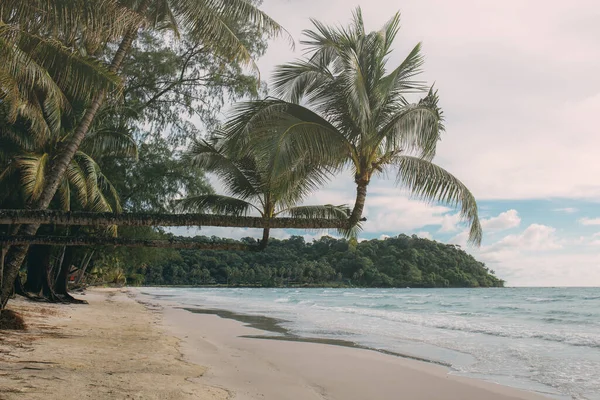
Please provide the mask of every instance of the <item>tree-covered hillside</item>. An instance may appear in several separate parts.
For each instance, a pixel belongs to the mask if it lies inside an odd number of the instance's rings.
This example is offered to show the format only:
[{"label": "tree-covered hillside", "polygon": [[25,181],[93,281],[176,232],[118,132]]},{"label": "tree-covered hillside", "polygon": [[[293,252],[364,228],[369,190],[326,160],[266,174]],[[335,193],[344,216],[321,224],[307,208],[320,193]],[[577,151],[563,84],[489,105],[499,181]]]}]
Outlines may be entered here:
[{"label": "tree-covered hillside", "polygon": [[[137,266],[126,265],[125,269],[129,271],[129,282],[134,284],[157,285],[198,285],[219,284],[269,286],[306,285],[345,285],[379,287],[480,287],[503,286],[504,281],[494,276],[494,272],[458,247],[412,236],[400,235],[386,240],[373,240],[358,242],[325,237],[310,243],[298,235],[286,240],[271,240],[267,249],[263,251],[236,251],[176,250],[160,251],[152,257],[139,262]],[[225,241],[214,237],[197,237],[196,240]],[[256,245],[255,239],[247,238],[241,242]]]}]

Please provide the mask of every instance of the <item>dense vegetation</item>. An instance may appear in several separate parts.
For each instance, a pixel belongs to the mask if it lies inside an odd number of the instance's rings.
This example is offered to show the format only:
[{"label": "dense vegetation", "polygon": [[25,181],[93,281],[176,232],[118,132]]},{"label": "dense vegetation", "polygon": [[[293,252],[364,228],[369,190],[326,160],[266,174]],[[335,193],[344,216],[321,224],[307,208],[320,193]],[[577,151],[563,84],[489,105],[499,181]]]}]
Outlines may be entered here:
[{"label": "dense vegetation", "polygon": [[[126,267],[129,284],[160,285],[209,285],[214,284],[233,285],[274,286],[305,285],[310,286],[329,285],[333,286],[344,285],[378,287],[494,287],[503,286],[503,281],[494,276],[494,272],[465,252],[458,246],[444,244],[415,236],[400,235],[382,240],[377,239],[359,242],[325,236],[311,243],[306,241],[299,235],[286,240],[271,239],[266,250],[260,252],[236,251],[209,251],[183,250],[154,253],[152,259],[131,259]],[[196,237],[201,241],[223,241],[217,238]],[[242,243],[255,244],[255,239],[245,238]]]},{"label": "dense vegetation", "polygon": [[[0,229],[3,239],[0,257],[0,311],[14,292],[39,300],[77,302],[68,292],[68,282],[124,282],[128,275],[135,283],[172,284],[221,283],[263,285],[302,284],[345,284],[387,286],[492,286],[501,282],[486,273],[482,265],[453,247],[401,236],[387,241],[353,242],[361,223],[371,177],[393,173],[398,185],[424,200],[458,207],[461,218],[469,224],[469,241],[478,246],[482,235],[475,198],[461,181],[432,162],[445,126],[437,92],[419,79],[424,61],[418,43],[398,66],[387,66],[400,25],[397,13],[377,31],[366,31],[359,8],[347,27],[330,27],[317,21],[304,34],[305,57],[276,68],[270,91],[260,78],[254,61],[264,54],[270,38],[286,36],[285,29],[260,10],[261,0],[26,0],[0,1],[0,178],[0,209],[80,211],[95,212],[93,226],[51,224],[45,219],[4,219]],[[106,249],[99,245],[112,236],[134,239],[165,238],[159,227],[139,227],[155,213],[172,213],[184,210],[207,213],[222,226],[249,227],[249,219],[264,230],[261,244],[248,242],[254,250],[267,248],[265,252],[228,252],[152,249]],[[306,205],[302,202],[340,172],[353,172],[357,199],[350,205]],[[299,240],[269,241],[269,230],[278,220],[288,228],[336,228],[347,240],[322,239],[312,245]],[[138,212],[136,222],[124,228],[100,213]],[[52,237],[95,237],[94,247],[64,246],[64,241],[51,241]],[[219,178],[225,193],[215,193],[204,173],[211,172]],[[224,106],[247,100],[232,107],[224,122],[220,120]]]}]

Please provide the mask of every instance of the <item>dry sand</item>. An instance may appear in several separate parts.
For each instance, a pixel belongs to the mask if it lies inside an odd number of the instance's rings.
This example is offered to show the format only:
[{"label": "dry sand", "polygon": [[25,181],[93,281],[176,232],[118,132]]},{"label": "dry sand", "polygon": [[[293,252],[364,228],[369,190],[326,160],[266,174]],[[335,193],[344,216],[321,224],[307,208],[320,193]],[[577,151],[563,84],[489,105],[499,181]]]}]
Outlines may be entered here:
[{"label": "dry sand", "polygon": [[352,400],[381,399],[431,400],[438,399],[475,400],[545,399],[534,394],[476,380],[450,376],[445,368],[366,350],[320,344],[244,338],[240,335],[257,335],[263,332],[230,319],[223,319],[215,315],[196,314],[137,294],[135,298],[146,303],[141,306],[126,290],[91,290],[84,298],[91,304],[74,306],[39,304],[15,301],[10,306],[24,314],[29,325],[28,331],[19,333],[0,331],[0,400],[28,399],[173,399],[302,400],[321,399]]},{"label": "dry sand", "polygon": [[27,302],[23,300],[16,300],[8,304],[10,308],[23,314],[28,325],[27,332],[0,331],[0,400],[24,399],[28,400],[75,399],[145,399],[183,400],[192,399],[228,399],[228,391],[209,387],[197,380],[205,372],[205,368],[182,360],[177,339],[164,333],[160,326],[160,314],[152,312],[128,296],[125,291],[115,289],[99,290],[95,289],[82,296],[91,304],[87,305],[59,305]]}]

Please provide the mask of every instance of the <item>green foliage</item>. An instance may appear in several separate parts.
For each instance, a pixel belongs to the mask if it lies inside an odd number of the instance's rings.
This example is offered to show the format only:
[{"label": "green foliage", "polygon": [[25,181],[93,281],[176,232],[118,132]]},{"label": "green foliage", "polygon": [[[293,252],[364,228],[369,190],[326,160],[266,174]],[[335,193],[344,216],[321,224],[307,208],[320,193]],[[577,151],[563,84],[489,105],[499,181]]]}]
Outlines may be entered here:
[{"label": "green foliage", "polygon": [[[212,194],[188,197],[178,202],[181,209],[197,212],[212,212],[225,215],[244,216],[254,212],[267,219],[283,216],[288,216],[296,219],[305,218],[319,218],[337,220],[347,220],[349,210],[347,206],[322,205],[296,206],[305,198],[324,183],[328,176],[326,169],[315,166],[303,158],[298,158],[294,164],[284,172],[276,173],[275,165],[279,162],[281,154],[277,150],[268,155],[260,156],[242,153],[238,149],[229,147],[227,142],[218,132],[208,140],[195,141],[188,155],[192,165],[203,168],[217,175],[223,183],[229,195],[216,195]],[[262,247],[267,245],[270,229],[264,228]]]},{"label": "green foliage", "polygon": [[[471,227],[469,241],[479,245],[482,236],[476,201],[466,186],[449,173],[431,162],[435,154],[436,146],[444,130],[443,115],[436,92],[417,79],[422,72],[423,58],[419,43],[398,66],[389,71],[388,64],[393,42],[399,31],[400,15],[396,14],[378,31],[366,32],[360,8],[357,8],[349,26],[331,26],[312,20],[314,29],[304,31],[306,50],[304,58],[276,67],[273,88],[278,97],[238,104],[230,121],[225,127],[229,140],[237,147],[253,153],[270,153],[273,148],[282,149],[282,160],[274,168],[285,172],[290,165],[301,157],[308,158],[314,163],[335,170],[342,170],[345,166],[353,172],[357,190],[356,200],[349,220],[354,225],[360,220],[365,204],[367,188],[373,176],[385,176],[387,171],[398,175],[397,182],[420,199],[460,207],[460,215]],[[423,98],[411,105],[408,95],[422,92]]]},{"label": "green foliage", "polygon": [[[401,235],[384,240],[371,240],[359,242],[325,237],[307,244],[302,237],[294,236],[286,240],[271,240],[266,250],[259,252],[223,251],[167,250],[162,257],[143,264],[125,262],[130,275],[143,274],[145,278],[144,285],[244,285],[273,287],[290,285],[311,286],[408,287],[501,287],[505,281],[498,278],[482,263],[476,260],[458,247],[412,236]],[[217,238],[198,237],[195,239],[210,242],[221,242],[226,240]],[[255,239],[245,238],[242,242],[256,245]]]}]

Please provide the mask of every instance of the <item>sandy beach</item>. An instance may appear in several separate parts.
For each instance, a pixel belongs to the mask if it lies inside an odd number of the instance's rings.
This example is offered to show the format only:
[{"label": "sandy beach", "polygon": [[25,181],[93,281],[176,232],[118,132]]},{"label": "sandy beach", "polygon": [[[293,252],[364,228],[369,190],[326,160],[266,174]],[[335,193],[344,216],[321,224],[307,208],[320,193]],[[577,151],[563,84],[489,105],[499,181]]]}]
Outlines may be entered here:
[{"label": "sandy beach", "polygon": [[498,400],[521,399],[545,399],[538,395],[482,381],[449,375],[447,368],[367,350],[322,344],[248,338],[242,336],[263,335],[263,331],[245,325],[238,321],[208,314],[195,314],[162,300],[157,300],[141,295],[136,290],[94,289],[83,296],[90,304],[86,306],[72,306],[30,303],[20,300],[11,303],[12,308],[22,313],[28,324],[27,332],[0,332],[0,400],[25,399],[272,399],[276,400],[323,399],[357,400],[362,399],[485,399]]},{"label": "sandy beach", "polygon": [[179,350],[179,340],[165,332],[161,327],[161,317],[136,301],[125,290],[113,289],[94,289],[79,297],[88,301],[90,305],[63,305],[29,302],[19,299],[11,301],[10,308],[24,315],[28,328],[25,332],[0,331],[0,400],[24,399],[28,400],[73,399],[92,399],[97,400],[120,399],[159,399],[163,400],[196,399],[228,399],[228,391],[208,386],[199,380],[205,372],[206,368],[184,361]]}]

